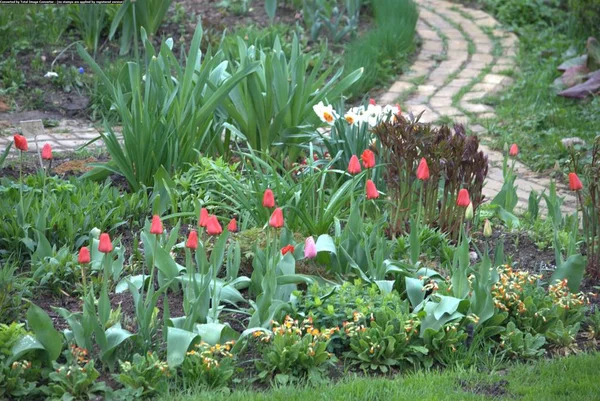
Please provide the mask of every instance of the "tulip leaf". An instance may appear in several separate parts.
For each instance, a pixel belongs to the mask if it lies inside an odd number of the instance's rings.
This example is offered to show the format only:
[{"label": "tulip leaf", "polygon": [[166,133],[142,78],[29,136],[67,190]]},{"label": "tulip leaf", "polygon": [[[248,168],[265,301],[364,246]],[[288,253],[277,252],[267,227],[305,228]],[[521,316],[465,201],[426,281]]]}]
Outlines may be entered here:
[{"label": "tulip leaf", "polygon": [[333,239],[330,235],[326,234],[323,234],[318,237],[316,244],[317,253],[322,252],[329,252],[335,255],[337,253],[335,243]]},{"label": "tulip leaf", "polygon": [[58,331],[54,327],[51,319],[46,312],[36,305],[32,303],[27,313],[27,319],[29,327],[33,332],[36,338],[44,347],[46,349],[49,361],[55,361],[60,355],[62,348],[62,337]]},{"label": "tulip leaf", "polygon": [[551,277],[551,283],[553,283],[557,280],[567,279],[567,284],[571,292],[578,292],[585,271],[586,261],[584,257],[580,254],[571,255],[571,256],[557,268]]},{"label": "tulip leaf", "polygon": [[197,333],[173,327],[168,327],[167,340],[167,362],[170,367],[177,367],[182,363],[189,348],[193,342],[200,340],[200,335]]},{"label": "tulip leaf", "polygon": [[423,285],[422,281],[416,278],[409,277],[405,277],[405,282],[407,295],[411,304],[414,309],[423,302],[425,294],[423,290]]},{"label": "tulip leaf", "polygon": [[46,348],[32,335],[25,335],[20,338],[17,341],[13,346],[10,359],[8,361],[9,364],[15,361],[19,360],[25,355],[30,352],[41,351],[45,352]]},{"label": "tulip leaf", "polygon": [[201,336],[201,340],[211,345],[222,344],[228,341],[235,340],[239,339],[239,334],[229,326],[224,324],[218,323],[208,323],[206,324],[197,324],[195,327],[195,332]]}]

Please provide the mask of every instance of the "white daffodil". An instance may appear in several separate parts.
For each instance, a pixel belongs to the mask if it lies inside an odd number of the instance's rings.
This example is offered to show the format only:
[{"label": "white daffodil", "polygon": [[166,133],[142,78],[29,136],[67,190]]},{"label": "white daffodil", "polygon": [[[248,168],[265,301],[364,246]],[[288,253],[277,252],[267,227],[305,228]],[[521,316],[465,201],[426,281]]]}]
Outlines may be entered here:
[{"label": "white daffodil", "polygon": [[325,106],[322,101],[312,107],[314,111],[319,117],[322,121],[332,126],[334,122],[338,117],[336,113],[331,105]]},{"label": "white daffodil", "polygon": [[54,72],[48,71],[50,72],[48,72],[43,76],[46,78],[53,78],[58,77],[58,74]]},{"label": "white daffodil", "polygon": [[377,125],[381,119],[382,107],[378,105],[369,104],[365,113],[365,118],[368,124],[372,127]]},{"label": "white daffodil", "polygon": [[350,126],[361,123],[361,119],[359,115],[350,110],[344,116],[344,118]]},{"label": "white daffodil", "polygon": [[401,110],[398,104],[395,105],[386,105],[383,109],[382,114],[382,118],[388,121],[391,119],[391,121],[395,122],[397,120],[395,116],[401,112]]}]

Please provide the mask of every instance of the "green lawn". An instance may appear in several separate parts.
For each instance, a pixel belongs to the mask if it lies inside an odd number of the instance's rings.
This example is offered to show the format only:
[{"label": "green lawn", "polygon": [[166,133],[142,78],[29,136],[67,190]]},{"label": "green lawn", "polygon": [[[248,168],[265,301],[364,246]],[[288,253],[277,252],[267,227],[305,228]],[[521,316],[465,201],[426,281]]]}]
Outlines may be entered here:
[{"label": "green lawn", "polygon": [[315,388],[307,387],[302,388],[290,387],[281,388],[262,393],[247,391],[228,393],[198,393],[186,395],[172,393],[162,399],[171,401],[220,400],[242,400],[323,401],[380,400],[390,401],[401,400],[543,400],[584,400],[589,401],[600,400],[600,353],[580,355],[528,364],[513,365],[502,371],[491,373],[457,368],[441,372],[417,373],[403,377],[391,378],[361,378],[352,376],[339,383],[320,386]]}]

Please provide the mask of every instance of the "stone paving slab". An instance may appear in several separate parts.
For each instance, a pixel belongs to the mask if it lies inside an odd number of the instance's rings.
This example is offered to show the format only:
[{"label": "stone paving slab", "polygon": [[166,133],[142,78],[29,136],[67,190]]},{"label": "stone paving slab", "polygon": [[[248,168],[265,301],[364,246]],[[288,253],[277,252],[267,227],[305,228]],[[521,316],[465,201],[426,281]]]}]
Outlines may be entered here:
[{"label": "stone paving slab", "polygon": [[[515,68],[514,58],[519,41],[515,34],[502,29],[497,21],[487,13],[443,0],[415,0],[421,9],[416,31],[421,39],[424,54],[417,57],[417,62],[411,66],[410,77],[423,77],[425,81],[415,87],[399,80],[380,99],[381,103],[394,103],[401,95],[405,100],[402,111],[417,114],[425,110],[421,122],[434,123],[441,117],[450,117],[453,121],[465,124],[468,130],[480,136],[487,135],[485,127],[477,122],[496,117],[492,107],[481,103],[481,99],[499,92],[512,83],[512,79],[502,74]],[[550,187],[550,179],[533,173],[524,165],[517,162],[515,166],[518,200],[517,211],[526,211],[530,192],[534,190],[540,193]],[[502,168],[503,154],[481,144],[482,150],[487,154],[490,165],[488,176],[483,192],[487,199],[491,199],[501,190],[503,181]],[[565,198],[563,209],[568,212],[574,211],[577,205],[575,197],[565,188],[558,187],[557,192]],[[438,58],[432,57],[435,51],[446,60],[433,64]],[[407,96],[397,90],[405,88]]]}]

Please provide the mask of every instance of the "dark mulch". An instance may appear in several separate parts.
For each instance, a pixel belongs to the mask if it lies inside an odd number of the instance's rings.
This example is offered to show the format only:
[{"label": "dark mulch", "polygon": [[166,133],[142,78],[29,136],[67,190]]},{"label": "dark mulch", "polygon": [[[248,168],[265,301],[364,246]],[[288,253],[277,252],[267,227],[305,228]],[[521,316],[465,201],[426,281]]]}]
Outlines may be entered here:
[{"label": "dark mulch", "polygon": [[535,242],[530,238],[526,232],[508,232],[500,228],[494,230],[492,237],[486,240],[480,233],[472,233],[473,243],[482,253],[485,249],[487,244],[492,259],[498,245],[502,243],[504,247],[504,253],[510,262],[515,264],[516,268],[520,270],[526,270],[537,274],[542,273],[546,273],[555,267],[555,259],[554,252],[551,248],[543,249],[539,249]]}]

